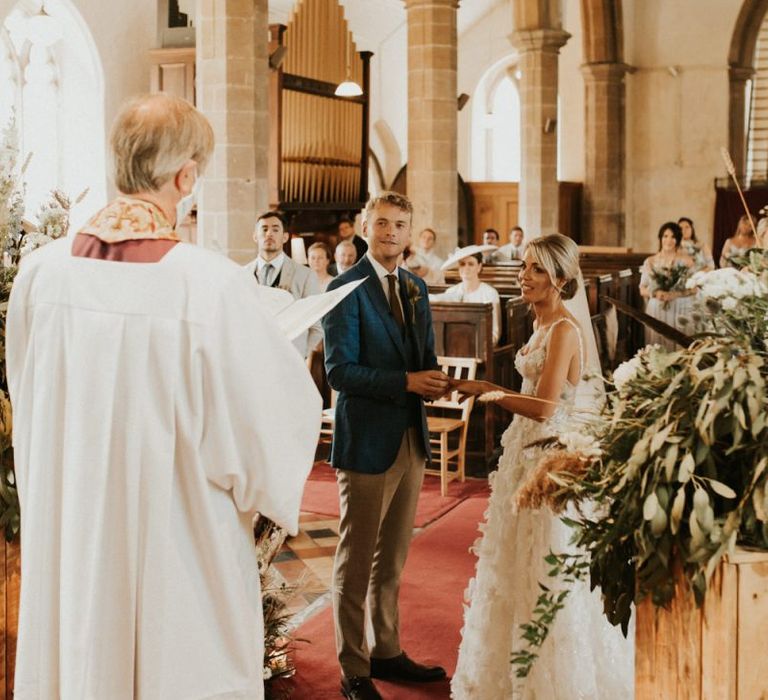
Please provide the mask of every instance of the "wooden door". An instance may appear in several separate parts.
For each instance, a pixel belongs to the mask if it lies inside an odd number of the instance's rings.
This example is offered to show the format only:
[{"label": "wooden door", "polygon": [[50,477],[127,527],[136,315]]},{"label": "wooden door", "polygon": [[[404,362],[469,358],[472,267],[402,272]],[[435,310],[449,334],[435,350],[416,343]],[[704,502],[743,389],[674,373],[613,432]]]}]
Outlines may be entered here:
[{"label": "wooden door", "polygon": [[[474,211],[474,243],[482,243],[482,233],[487,228],[494,228],[499,232],[501,245],[509,242],[509,231],[518,224],[519,206],[518,202],[519,182],[467,182],[472,194]],[[581,219],[582,183],[558,182],[559,215],[558,228],[559,232],[574,239],[577,243],[581,243]]]},{"label": "wooden door", "polygon": [[518,182],[468,182],[473,197],[474,217],[474,240],[469,243],[482,243],[482,236],[484,229],[493,228],[499,232],[501,245],[509,242],[509,233],[512,227],[518,225]]}]

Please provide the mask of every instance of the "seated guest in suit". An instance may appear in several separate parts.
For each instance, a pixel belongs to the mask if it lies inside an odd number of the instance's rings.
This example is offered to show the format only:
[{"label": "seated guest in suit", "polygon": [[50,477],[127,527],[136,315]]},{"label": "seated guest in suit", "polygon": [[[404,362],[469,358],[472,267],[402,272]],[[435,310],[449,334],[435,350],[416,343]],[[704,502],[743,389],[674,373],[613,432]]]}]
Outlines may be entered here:
[{"label": "seated guest in suit", "polygon": [[484,246],[473,245],[458,250],[443,264],[443,269],[450,269],[458,265],[461,282],[449,288],[443,293],[429,295],[430,301],[450,301],[472,303],[491,303],[493,307],[493,325],[492,335],[494,344],[498,343],[501,331],[501,307],[499,293],[490,285],[480,281],[479,276],[483,266],[482,262]]},{"label": "seated guest in suit", "polygon": [[[268,211],[258,217],[256,224],[256,230],[253,237],[258,246],[258,256],[244,266],[261,285],[282,289],[291,293],[296,300],[320,293],[320,286],[316,277],[309,268],[298,264],[284,254],[283,247],[289,238],[289,234],[285,229],[285,222],[281,214],[275,211]],[[322,341],[322,330],[319,322],[293,342],[304,357]]]},{"label": "seated guest in suit", "polygon": [[345,241],[353,244],[356,252],[356,260],[360,260],[367,250],[369,246],[364,239],[356,234],[354,223],[348,219],[342,219],[338,225],[338,237],[340,242]]},{"label": "seated guest in suit", "polygon": [[329,271],[329,267],[331,262],[331,254],[330,250],[326,244],[321,242],[311,244],[308,250],[308,263],[310,268],[316,275],[320,288],[320,292],[325,292],[328,285],[334,277]]},{"label": "seated guest in suit", "polygon": [[498,255],[500,259],[509,260],[522,260],[525,248],[524,233],[522,227],[516,226],[510,231],[510,243],[499,248]]},{"label": "seated guest in suit", "polygon": [[439,271],[444,261],[444,260],[437,255],[434,250],[437,234],[432,228],[426,228],[421,231],[418,240],[418,245],[414,247],[414,252],[419,254],[424,262],[429,268]]},{"label": "seated guest in suit", "polygon": [[483,245],[488,246],[492,246],[496,249],[489,248],[487,252],[483,254],[483,258],[482,262],[485,264],[494,264],[508,260],[509,259],[500,254],[499,244],[500,238],[498,231],[492,228],[488,228],[483,233]]},{"label": "seated guest in suit", "polygon": [[358,259],[356,248],[353,243],[347,240],[342,240],[336,247],[334,254],[334,258],[335,262],[330,269],[333,274],[338,275],[342,274],[354,266]]}]

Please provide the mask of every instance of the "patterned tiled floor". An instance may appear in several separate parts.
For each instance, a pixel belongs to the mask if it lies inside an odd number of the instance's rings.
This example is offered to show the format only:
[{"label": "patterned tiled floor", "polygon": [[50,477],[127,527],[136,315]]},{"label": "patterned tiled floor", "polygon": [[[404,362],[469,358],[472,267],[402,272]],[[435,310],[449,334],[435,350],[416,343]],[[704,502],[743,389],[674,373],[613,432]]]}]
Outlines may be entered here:
[{"label": "patterned tiled floor", "polygon": [[338,520],[321,515],[302,513],[300,519],[300,531],[298,535],[288,539],[274,561],[274,568],[282,579],[289,584],[299,582],[300,589],[289,604],[289,611],[294,617],[294,624],[298,625],[317,608],[328,602],[334,555],[338,539]]}]

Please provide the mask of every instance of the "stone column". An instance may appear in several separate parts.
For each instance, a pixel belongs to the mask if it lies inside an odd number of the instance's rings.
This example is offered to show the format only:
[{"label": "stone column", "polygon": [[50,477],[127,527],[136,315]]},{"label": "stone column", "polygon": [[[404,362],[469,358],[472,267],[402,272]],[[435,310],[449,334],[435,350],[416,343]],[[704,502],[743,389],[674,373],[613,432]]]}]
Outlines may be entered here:
[{"label": "stone column", "polygon": [[197,48],[197,104],[210,120],[215,132],[216,146],[212,160],[207,168],[198,209],[198,241],[209,248],[221,250],[238,262],[244,262],[255,256],[255,247],[252,238],[256,214],[268,206],[267,159],[269,140],[268,117],[268,0],[200,0],[198,7]]},{"label": "stone column", "polygon": [[736,173],[740,181],[744,183],[746,174],[747,136],[747,115],[746,84],[754,75],[755,71],[753,67],[731,66],[729,70],[729,135],[728,139],[729,151],[735,167]]},{"label": "stone column", "polygon": [[519,29],[512,34],[511,41],[519,52],[521,120],[521,172],[519,192],[519,222],[529,237],[558,231],[557,133],[558,107],[558,64],[559,50],[571,36],[560,28]]},{"label": "stone column", "polygon": [[625,88],[624,79],[628,66],[622,63],[592,63],[581,66],[585,84],[585,144],[586,160],[583,207],[584,243],[599,245],[623,245],[625,238],[625,216],[624,209],[625,187]]},{"label": "stone column", "polygon": [[454,249],[458,241],[457,110],[457,20],[458,0],[405,0],[408,25],[408,152],[407,189],[414,206],[414,234],[424,227],[434,228],[438,233],[437,248],[442,255]]}]

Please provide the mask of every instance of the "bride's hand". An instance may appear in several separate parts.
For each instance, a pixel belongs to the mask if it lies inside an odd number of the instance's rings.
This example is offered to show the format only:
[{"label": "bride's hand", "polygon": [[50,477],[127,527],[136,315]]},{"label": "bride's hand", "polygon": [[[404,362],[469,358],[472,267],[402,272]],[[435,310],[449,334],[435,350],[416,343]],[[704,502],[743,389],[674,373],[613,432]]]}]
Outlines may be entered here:
[{"label": "bride's hand", "polygon": [[463,394],[478,396],[501,388],[487,381],[481,380],[449,379],[449,389],[452,391],[458,391]]}]

